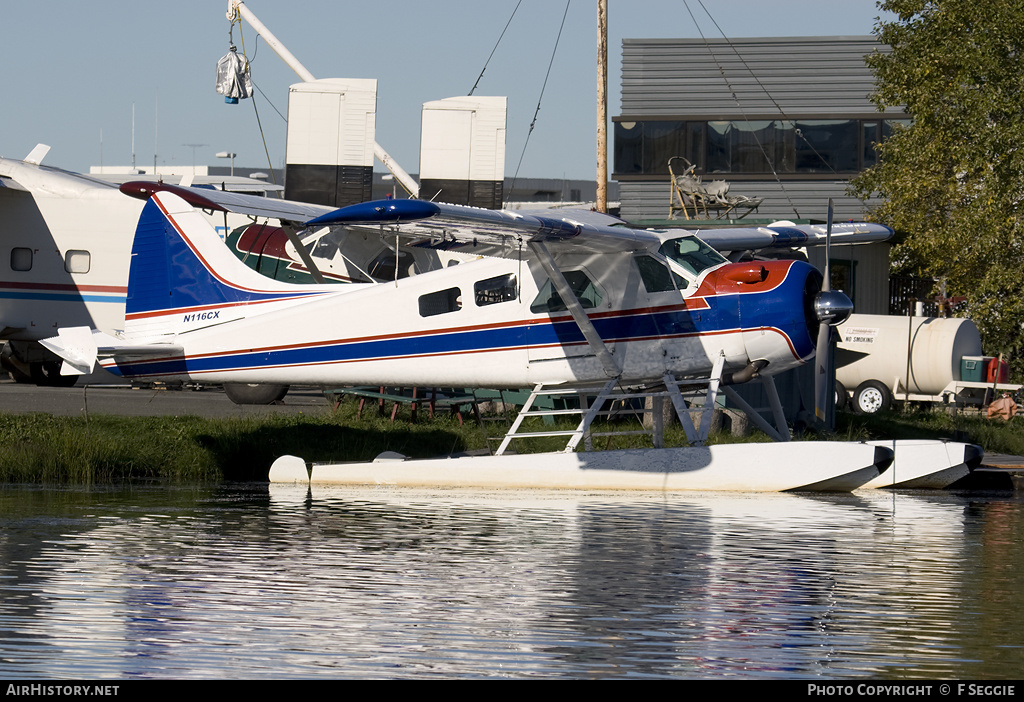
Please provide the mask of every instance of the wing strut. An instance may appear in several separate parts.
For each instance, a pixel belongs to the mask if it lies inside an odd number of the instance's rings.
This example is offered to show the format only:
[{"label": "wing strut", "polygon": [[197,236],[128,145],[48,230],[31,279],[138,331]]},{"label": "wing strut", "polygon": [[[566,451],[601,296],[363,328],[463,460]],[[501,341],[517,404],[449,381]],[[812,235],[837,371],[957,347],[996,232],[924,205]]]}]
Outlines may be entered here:
[{"label": "wing strut", "polygon": [[305,266],[316,283],[323,285],[326,281],[308,252],[300,240],[295,229],[292,225],[282,222],[282,229],[290,243],[293,245],[304,266]]},{"label": "wing strut", "polygon": [[701,415],[699,427],[695,427],[687,407],[679,389],[679,382],[670,374],[666,374],[663,378],[668,396],[672,403],[677,415],[691,445],[696,446],[705,446],[711,429],[712,415],[721,383],[725,359],[725,352],[720,352],[714,364],[708,383],[704,405]]},{"label": "wing strut", "polygon": [[619,363],[605,344],[574,293],[545,245],[542,241],[528,241],[529,248],[534,252],[557,292],[583,334],[591,349],[599,359],[606,375],[610,378],[616,378],[621,375],[622,371]]}]

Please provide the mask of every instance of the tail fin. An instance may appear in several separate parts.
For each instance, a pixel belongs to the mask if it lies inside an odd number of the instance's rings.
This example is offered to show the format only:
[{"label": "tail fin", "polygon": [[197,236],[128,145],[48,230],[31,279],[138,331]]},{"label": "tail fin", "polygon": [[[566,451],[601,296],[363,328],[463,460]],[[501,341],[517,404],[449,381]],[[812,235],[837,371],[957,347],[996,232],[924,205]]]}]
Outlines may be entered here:
[{"label": "tail fin", "polygon": [[205,217],[176,194],[160,192],[153,195],[144,207],[136,230],[130,267],[125,318],[125,337],[132,339],[159,337],[232,321],[252,312],[251,305],[261,305],[260,310],[327,292],[316,287],[283,283],[262,276],[238,260],[223,243]]}]

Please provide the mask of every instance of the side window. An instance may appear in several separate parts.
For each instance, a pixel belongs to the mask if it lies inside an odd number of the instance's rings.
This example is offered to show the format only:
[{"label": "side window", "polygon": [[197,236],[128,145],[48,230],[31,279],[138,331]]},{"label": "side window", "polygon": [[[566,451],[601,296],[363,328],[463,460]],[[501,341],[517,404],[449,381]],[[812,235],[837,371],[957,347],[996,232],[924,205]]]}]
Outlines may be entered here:
[{"label": "side window", "polygon": [[419,312],[421,316],[426,317],[457,311],[462,307],[461,291],[458,287],[454,287],[436,292],[423,295],[419,297]]},{"label": "side window", "polygon": [[475,302],[477,306],[485,306],[510,301],[514,301],[517,297],[517,280],[515,274],[508,274],[476,282],[474,286]]},{"label": "side window", "polygon": [[640,272],[645,289],[650,293],[674,291],[676,289],[671,271],[660,261],[651,256],[645,255],[638,255],[634,257]]},{"label": "side window", "polygon": [[33,259],[33,252],[32,248],[16,247],[11,250],[10,266],[13,271],[28,271],[32,269]]},{"label": "side window", "polygon": [[393,250],[387,249],[374,258],[367,270],[372,277],[379,281],[391,281],[415,275],[413,256],[408,252],[400,250],[397,258]]},{"label": "side window", "polygon": [[[574,271],[565,271],[563,274],[571,289],[579,301],[582,307],[586,309],[599,307],[602,299],[602,295],[596,286],[582,269]],[[537,297],[531,305],[531,312],[536,313],[563,311],[567,309],[550,280],[547,280]]]},{"label": "side window", "polygon": [[311,255],[328,260],[334,259],[339,249],[338,234],[334,232],[329,231],[318,238],[310,251]]},{"label": "side window", "polygon": [[65,269],[67,273],[80,274],[88,273],[91,265],[91,255],[88,251],[80,250],[68,250],[65,255]]}]

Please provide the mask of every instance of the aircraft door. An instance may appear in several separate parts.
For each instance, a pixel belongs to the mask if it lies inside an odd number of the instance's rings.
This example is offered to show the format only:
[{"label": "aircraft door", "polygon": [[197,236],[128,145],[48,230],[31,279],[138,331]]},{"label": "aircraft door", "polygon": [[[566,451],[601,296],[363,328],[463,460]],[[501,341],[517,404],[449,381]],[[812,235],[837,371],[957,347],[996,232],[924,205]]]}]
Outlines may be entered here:
[{"label": "aircraft door", "polygon": [[[588,356],[594,353],[550,280],[546,280],[530,306],[530,312],[535,315],[546,314],[548,318],[539,320],[528,328],[529,358],[530,363]],[[599,308],[606,295],[583,268],[563,272],[567,282],[585,311]]]}]

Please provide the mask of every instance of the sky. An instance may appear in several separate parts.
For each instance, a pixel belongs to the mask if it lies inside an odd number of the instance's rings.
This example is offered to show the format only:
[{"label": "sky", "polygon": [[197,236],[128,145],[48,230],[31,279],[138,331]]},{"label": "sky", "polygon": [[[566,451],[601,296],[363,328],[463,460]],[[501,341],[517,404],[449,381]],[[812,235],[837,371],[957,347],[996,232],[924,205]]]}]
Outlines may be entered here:
[{"label": "sky", "polygon": [[[236,167],[284,166],[288,86],[300,80],[246,23],[234,26],[234,43],[250,57],[257,98],[231,107],[215,91],[216,63],[229,49],[228,0],[107,0],[0,1],[0,29],[6,62],[0,80],[5,98],[0,115],[0,157],[22,158],[40,141],[53,147],[43,163],[86,173],[91,165],[125,166],[136,165],[228,165],[216,152],[237,152]],[[376,140],[407,172],[418,172],[420,113],[423,102],[467,94],[494,50],[475,95],[508,95],[505,174],[533,178],[593,179],[596,169],[596,0],[560,0],[520,0],[485,0],[391,0],[384,2],[337,0],[247,0],[246,5],[316,78],[377,78]],[[880,12],[873,0],[609,0],[609,119],[620,112],[621,43],[624,38],[717,38],[872,34]],[[496,42],[516,11],[500,43]]]}]

